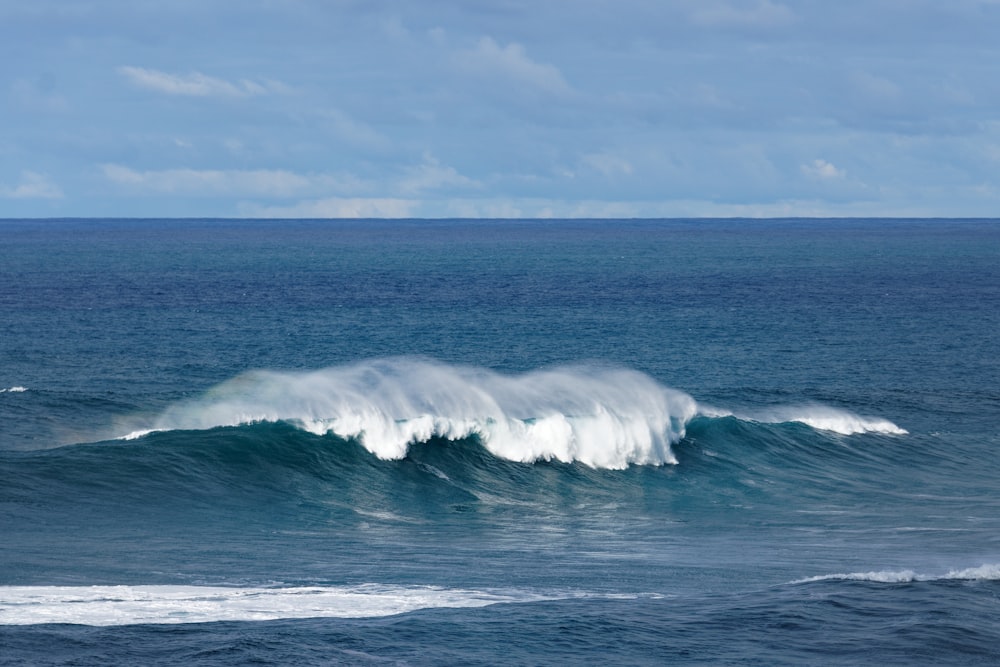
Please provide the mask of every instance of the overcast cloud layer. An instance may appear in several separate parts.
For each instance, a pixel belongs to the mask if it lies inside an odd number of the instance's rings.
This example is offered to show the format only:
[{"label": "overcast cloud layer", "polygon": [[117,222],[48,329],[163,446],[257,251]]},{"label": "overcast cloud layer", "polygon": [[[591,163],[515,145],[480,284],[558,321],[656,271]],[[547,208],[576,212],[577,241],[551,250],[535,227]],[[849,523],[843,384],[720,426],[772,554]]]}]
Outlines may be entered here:
[{"label": "overcast cloud layer", "polygon": [[0,216],[531,217],[818,216],[832,215],[997,216],[1000,210],[1000,0],[616,0],[363,2],[347,0],[0,1]]}]

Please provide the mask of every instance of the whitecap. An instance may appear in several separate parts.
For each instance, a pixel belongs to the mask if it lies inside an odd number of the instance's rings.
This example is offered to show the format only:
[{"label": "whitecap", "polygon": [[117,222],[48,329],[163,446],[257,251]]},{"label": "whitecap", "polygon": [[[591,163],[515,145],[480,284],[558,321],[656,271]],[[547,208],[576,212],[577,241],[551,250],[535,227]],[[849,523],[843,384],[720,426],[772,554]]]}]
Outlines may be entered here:
[{"label": "whitecap", "polygon": [[847,410],[816,404],[811,405],[781,406],[754,411],[734,412],[709,406],[699,406],[699,414],[708,417],[734,417],[743,421],[772,424],[791,423],[801,423],[817,430],[826,431],[848,436],[869,433],[892,435],[907,435],[907,431],[888,420],[880,417],[861,416]]},{"label": "whitecap", "polygon": [[810,583],[822,581],[866,581],[880,583],[908,583],[918,581],[975,580],[1000,580],[1000,564],[985,564],[978,567],[950,570],[943,574],[920,574],[912,570],[888,570],[820,575],[797,580],[789,583],[795,584]]}]

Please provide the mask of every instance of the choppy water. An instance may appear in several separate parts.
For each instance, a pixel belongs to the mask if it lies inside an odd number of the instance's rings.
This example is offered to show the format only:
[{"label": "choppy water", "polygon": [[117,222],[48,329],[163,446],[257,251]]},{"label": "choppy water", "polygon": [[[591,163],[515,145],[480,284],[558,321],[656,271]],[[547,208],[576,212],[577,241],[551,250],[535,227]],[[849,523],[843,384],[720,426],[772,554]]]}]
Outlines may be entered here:
[{"label": "choppy water", "polygon": [[365,664],[738,663],[742,664],[993,663],[1000,661],[1000,389],[1000,221],[766,221],[133,221],[0,221],[0,664]]}]

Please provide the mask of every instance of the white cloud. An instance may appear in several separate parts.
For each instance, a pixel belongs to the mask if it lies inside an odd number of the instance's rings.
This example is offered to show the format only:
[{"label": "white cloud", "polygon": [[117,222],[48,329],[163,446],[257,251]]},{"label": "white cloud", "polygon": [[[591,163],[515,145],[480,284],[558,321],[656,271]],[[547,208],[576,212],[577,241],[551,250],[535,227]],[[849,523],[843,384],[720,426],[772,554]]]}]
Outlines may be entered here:
[{"label": "white cloud", "polygon": [[826,181],[841,180],[846,177],[846,171],[837,167],[828,161],[821,159],[815,159],[812,163],[800,165],[800,171],[808,177]]},{"label": "white cloud", "polygon": [[[466,199],[448,201],[437,214],[441,217],[503,219],[534,217],[522,207],[525,202],[503,199],[474,200]],[[552,217],[550,216],[537,216],[541,217]]]},{"label": "white cloud", "polygon": [[157,70],[131,66],[118,67],[118,72],[134,85],[161,93],[171,95],[206,97],[245,97],[282,91],[285,87],[276,82],[260,83],[245,79],[236,82],[232,82],[195,72],[184,75],[171,74]]},{"label": "white cloud", "polygon": [[13,186],[0,185],[0,197],[12,199],[63,199],[63,193],[60,188],[51,182],[46,175],[26,170],[21,172],[20,181],[17,185]]},{"label": "white cloud", "polygon": [[847,216],[870,217],[921,217],[933,214],[923,205],[909,201],[871,201],[831,202],[821,200],[793,199],[754,203],[727,203],[698,199],[639,200],[576,200],[533,198],[429,201],[422,202],[418,214],[433,217],[499,218],[505,217],[535,219],[552,218],[679,218],[724,217],[768,218],[781,217],[836,217]]},{"label": "white cloud", "polygon": [[399,191],[404,194],[415,195],[430,190],[436,190],[451,187],[458,187],[462,188],[479,187],[480,183],[461,174],[451,167],[440,164],[438,160],[429,154],[425,154],[423,164],[407,168],[406,174],[398,184]]},{"label": "white cloud", "polygon": [[324,125],[338,138],[349,143],[375,150],[385,150],[391,146],[391,142],[383,135],[368,125],[354,119],[339,109],[328,109],[317,113]]},{"label": "white cloud", "polygon": [[523,46],[513,42],[505,46],[500,45],[490,37],[482,37],[474,50],[459,53],[461,66],[479,73],[494,76],[500,76],[541,91],[557,94],[564,94],[572,92],[571,86],[567,83],[559,69],[553,65],[535,62],[528,57]]},{"label": "white cloud", "polygon": [[630,176],[633,172],[633,167],[631,163],[623,158],[609,153],[597,153],[585,155],[580,159],[585,165],[609,178],[619,176]]},{"label": "white cloud", "polygon": [[693,22],[699,25],[710,27],[772,28],[786,25],[794,21],[794,15],[788,7],[766,0],[758,0],[751,4],[744,2],[739,6],[729,3],[700,3],[697,10],[692,15]]},{"label": "white cloud", "polygon": [[396,198],[333,198],[305,201],[287,206],[265,206],[254,203],[242,203],[239,208],[241,215],[258,218],[402,218],[413,217],[413,213],[419,205],[418,201]]},{"label": "white cloud", "polygon": [[136,194],[171,194],[197,196],[228,196],[262,198],[287,198],[309,196],[327,197],[333,195],[349,198],[327,200],[338,202],[348,202],[348,207],[362,201],[391,201],[383,200],[354,199],[349,197],[382,190],[404,197],[416,197],[428,192],[454,188],[472,189],[482,187],[482,183],[461,174],[454,168],[442,164],[430,154],[425,154],[423,163],[405,168],[394,177],[386,178],[381,184],[367,181],[350,174],[312,173],[300,173],[278,169],[240,170],[223,170],[180,168],[142,171],[118,164],[104,164],[99,168],[106,179]]},{"label": "white cloud", "polygon": [[354,179],[324,174],[312,174],[304,175],[284,170],[200,170],[183,168],[151,171],[137,171],[121,165],[107,164],[102,166],[103,175],[111,181],[140,192],[220,196],[238,196],[287,197],[339,189],[356,189],[362,185]]}]

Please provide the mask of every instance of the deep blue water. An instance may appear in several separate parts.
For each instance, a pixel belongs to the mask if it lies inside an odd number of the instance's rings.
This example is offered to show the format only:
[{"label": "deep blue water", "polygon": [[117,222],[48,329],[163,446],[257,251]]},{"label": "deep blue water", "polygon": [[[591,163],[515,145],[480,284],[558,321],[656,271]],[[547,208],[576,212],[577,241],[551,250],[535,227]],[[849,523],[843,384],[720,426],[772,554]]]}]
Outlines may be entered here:
[{"label": "deep blue water", "polygon": [[0,664],[551,664],[599,661],[620,664],[997,664],[1000,653],[1000,220],[858,220],[476,221],[0,220]]}]

